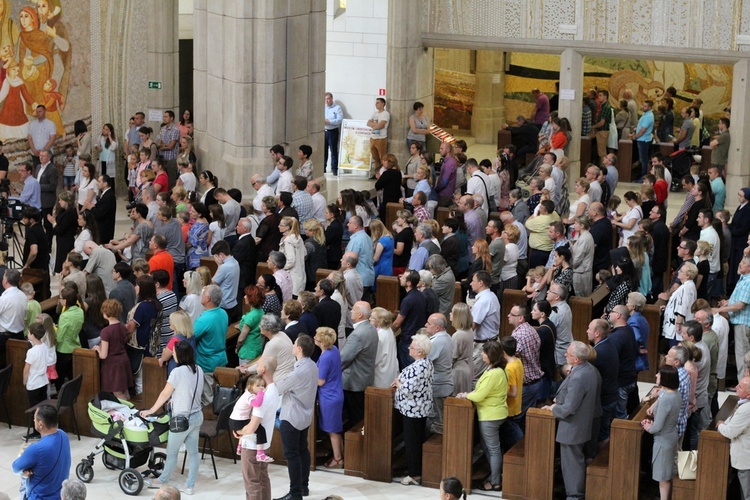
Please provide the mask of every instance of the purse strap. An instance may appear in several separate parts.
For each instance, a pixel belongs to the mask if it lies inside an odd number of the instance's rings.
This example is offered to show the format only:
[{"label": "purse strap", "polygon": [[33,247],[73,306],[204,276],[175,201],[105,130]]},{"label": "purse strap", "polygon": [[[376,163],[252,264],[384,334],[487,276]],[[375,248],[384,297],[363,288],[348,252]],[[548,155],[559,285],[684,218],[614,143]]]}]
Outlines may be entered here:
[{"label": "purse strap", "polygon": [[191,413],[192,408],[192,404],[193,404],[199,383],[200,377],[197,366],[196,369],[196,384],[195,388],[194,393],[189,403],[189,405],[187,415],[189,416],[192,412]]}]

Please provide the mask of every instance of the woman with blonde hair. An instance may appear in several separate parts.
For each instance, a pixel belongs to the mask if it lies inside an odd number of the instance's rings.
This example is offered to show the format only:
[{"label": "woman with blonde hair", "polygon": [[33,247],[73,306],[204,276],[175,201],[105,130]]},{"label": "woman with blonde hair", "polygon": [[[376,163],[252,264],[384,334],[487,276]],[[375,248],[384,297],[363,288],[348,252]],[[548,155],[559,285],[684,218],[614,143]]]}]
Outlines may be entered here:
[{"label": "woman with blonde hair", "polygon": [[451,324],[456,331],[452,336],[452,359],[453,363],[452,368],[454,387],[454,395],[456,394],[470,391],[472,387],[473,373],[473,318],[469,306],[463,302],[458,302],[453,307],[450,313],[450,318]]},{"label": "woman with blonde hair", "polygon": [[707,299],[708,289],[708,279],[710,271],[710,264],[709,257],[713,249],[713,245],[707,241],[703,240],[698,240],[696,244],[696,250],[694,254],[695,258],[695,262],[698,272],[695,281],[698,299]]},{"label": "woman with blonde hair", "polygon": [[569,218],[562,220],[567,225],[572,225],[575,218],[587,214],[589,205],[592,203],[588,193],[590,185],[589,181],[586,178],[582,177],[576,180],[575,191],[579,198],[570,206],[570,213]]},{"label": "woman with blonde hair", "polygon": [[170,197],[175,204],[175,210],[177,213],[188,210],[188,202],[187,193],[186,189],[182,186],[175,186],[172,190]]},{"label": "woman with blonde hair", "polygon": [[627,243],[627,247],[637,275],[639,279],[639,292],[645,296],[649,294],[652,286],[650,262],[648,254],[648,243],[647,236],[643,233],[639,232],[628,238]]},{"label": "woman with blonde hair", "polygon": [[163,350],[159,361],[160,367],[167,363],[167,377],[177,365],[173,355],[176,343],[183,341],[187,341],[195,350],[196,344],[196,340],[194,336],[193,322],[189,314],[183,310],[178,310],[169,315],[169,328],[174,331],[174,335]]},{"label": "woman with blonde hair", "polygon": [[381,307],[377,307],[372,310],[369,321],[376,329],[378,333],[378,345],[375,364],[375,376],[373,386],[380,388],[388,388],[398,374],[398,366],[396,340],[392,328],[393,317],[392,313]]},{"label": "woman with blonde hair", "polygon": [[346,334],[345,330],[346,326],[346,320],[348,309],[347,303],[345,298],[346,296],[345,282],[341,271],[333,271],[328,275],[326,279],[330,280],[335,290],[334,291],[330,298],[339,304],[341,311],[341,317],[338,329],[338,344],[341,350],[343,349],[346,342]]},{"label": "woman with blonde hair", "polygon": [[467,278],[460,283],[465,294],[468,290],[469,298],[474,298],[475,294],[470,285],[475,273],[483,270],[489,272],[492,270],[492,264],[491,255],[489,250],[489,246],[485,240],[481,239],[477,239],[472,247],[475,259],[470,265]]},{"label": "woman with blonde hair", "polygon": [[295,299],[305,288],[306,279],[305,264],[305,246],[300,236],[299,225],[297,219],[292,217],[282,217],[279,229],[282,234],[279,251],[285,255],[286,259],[286,264],[283,268],[291,275],[293,288],[293,295]]},{"label": "woman with blonde hair", "polygon": [[189,270],[185,272],[183,279],[183,285],[185,290],[185,294],[182,298],[179,304],[179,308],[183,311],[187,313],[194,323],[200,315],[205,309],[201,302],[201,295],[204,284],[201,274],[196,271]]},{"label": "woman with blonde hair", "polygon": [[504,228],[501,234],[505,247],[505,253],[500,277],[502,284],[502,290],[509,289],[518,289],[518,276],[517,269],[519,250],[517,244],[520,238],[520,229],[512,223]]},{"label": "woman with blonde hair", "polygon": [[329,434],[333,455],[324,465],[328,469],[343,469],[343,419],[342,419],[344,399],[340,353],[336,345],[337,334],[333,329],[326,327],[318,327],[314,339],[316,344],[322,352],[317,362],[318,370],[318,405],[319,425],[320,429]]},{"label": "woman with blonde hair", "polygon": [[392,235],[381,221],[377,219],[372,221],[370,225],[371,237],[373,244],[373,251],[375,278],[375,282],[372,287],[374,292],[378,276],[392,276],[394,248],[394,239]]},{"label": "woman with blonde hair", "polygon": [[309,219],[303,224],[304,232],[307,238],[304,242],[305,256],[306,290],[311,291],[315,290],[316,280],[316,270],[325,268],[327,264],[327,257],[325,233],[323,227],[319,221],[315,219]]}]

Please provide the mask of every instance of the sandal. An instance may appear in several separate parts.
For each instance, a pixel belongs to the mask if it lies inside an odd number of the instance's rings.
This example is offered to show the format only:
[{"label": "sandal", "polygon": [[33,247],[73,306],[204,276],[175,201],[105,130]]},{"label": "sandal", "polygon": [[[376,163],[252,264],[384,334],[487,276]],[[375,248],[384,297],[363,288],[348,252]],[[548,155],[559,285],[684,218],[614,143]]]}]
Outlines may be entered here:
[{"label": "sandal", "polygon": [[500,484],[496,485],[493,485],[493,484],[489,482],[485,482],[478,489],[482,491],[502,491],[502,487]]},{"label": "sandal", "polygon": [[344,467],[344,460],[343,458],[339,459],[338,460],[332,457],[332,458],[327,461],[324,465],[325,468],[330,469],[343,469]]}]

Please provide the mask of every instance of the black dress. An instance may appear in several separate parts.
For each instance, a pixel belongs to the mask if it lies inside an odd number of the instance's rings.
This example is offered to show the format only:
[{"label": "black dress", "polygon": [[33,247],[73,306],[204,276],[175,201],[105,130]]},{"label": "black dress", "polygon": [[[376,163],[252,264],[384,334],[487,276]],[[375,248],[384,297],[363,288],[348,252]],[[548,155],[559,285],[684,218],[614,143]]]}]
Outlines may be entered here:
[{"label": "black dress", "polygon": [[401,190],[402,174],[399,169],[386,169],[375,184],[375,189],[384,191],[381,205],[379,209],[381,219],[385,221],[386,209],[387,203],[397,203],[401,197]]},{"label": "black dress", "polygon": [[329,225],[325,230],[326,250],[326,258],[328,269],[339,269],[341,266],[341,260],[343,253],[342,249],[343,229],[342,223],[337,219],[333,219]]},{"label": "black dress", "polygon": [[60,211],[56,216],[56,224],[53,230],[56,238],[56,257],[54,271],[56,273],[61,273],[62,266],[67,257],[68,253],[73,250],[76,236],[77,224],[77,213],[75,209],[71,208]]}]

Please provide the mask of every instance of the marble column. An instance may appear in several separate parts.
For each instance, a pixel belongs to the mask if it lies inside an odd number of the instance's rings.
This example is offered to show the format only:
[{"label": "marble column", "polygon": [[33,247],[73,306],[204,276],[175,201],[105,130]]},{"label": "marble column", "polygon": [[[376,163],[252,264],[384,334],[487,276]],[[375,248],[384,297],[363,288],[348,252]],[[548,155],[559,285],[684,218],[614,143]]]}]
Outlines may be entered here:
[{"label": "marble column", "polygon": [[388,39],[386,77],[388,109],[391,116],[388,134],[389,139],[388,152],[397,156],[400,165],[404,165],[409,156],[405,141],[409,125],[408,120],[413,112],[413,104],[417,101],[422,102],[430,119],[434,119],[433,107],[434,69],[433,50],[422,46],[419,22],[423,14],[423,3],[416,1],[389,0],[388,9]]},{"label": "marble column", "polygon": [[726,208],[733,212],[738,205],[736,193],[742,188],[750,186],[750,171],[746,168],[750,161],[750,148],[741,146],[750,144],[750,83],[750,60],[744,59],[734,63],[733,70],[730,134],[731,139],[726,174]]},{"label": "marble column", "polygon": [[269,159],[269,148],[276,144],[284,145],[287,155],[294,159],[294,172],[298,166],[297,151],[300,145],[309,144],[314,150],[312,158],[317,176],[322,175],[325,66],[325,0],[314,0],[307,2],[280,2],[273,0],[226,0],[222,2],[194,0],[194,88],[196,141],[201,169],[210,168],[220,179],[220,185],[240,188],[246,197],[254,196],[248,180],[253,173],[270,173],[274,166]]},{"label": "marble column", "polygon": [[[568,171],[569,191],[572,192],[580,169],[580,142],[582,118],[583,88],[583,55],[572,49],[565,49],[561,55],[560,62],[560,92],[569,89],[573,90],[574,95],[572,100],[559,98],[559,117],[567,117],[571,124],[573,139],[570,144],[568,154],[571,162]],[[571,172],[577,173],[573,176]]]},{"label": "marble column", "polygon": [[[161,82],[162,89],[147,89],[147,108],[165,110],[170,109],[175,112],[176,120],[179,120],[179,45],[178,28],[179,4],[178,0],[162,0],[158,2],[148,2],[147,29],[147,70],[148,80]],[[161,121],[147,121],[157,136]],[[147,115],[148,120],[147,110],[143,110]]]},{"label": "marble column", "polygon": [[504,67],[505,53],[497,51],[479,50],[476,55],[476,76],[474,105],[471,123],[472,134],[479,144],[495,144],[497,140],[497,133],[504,118]]}]

